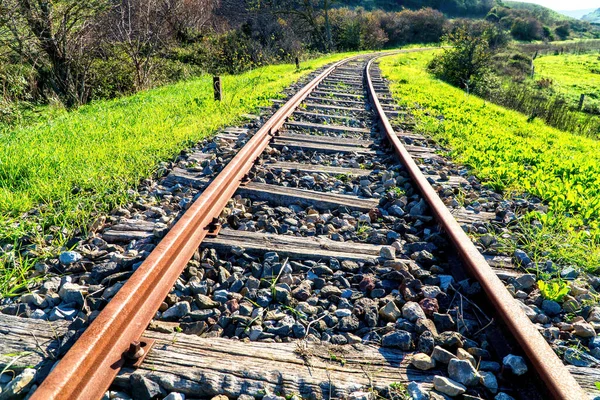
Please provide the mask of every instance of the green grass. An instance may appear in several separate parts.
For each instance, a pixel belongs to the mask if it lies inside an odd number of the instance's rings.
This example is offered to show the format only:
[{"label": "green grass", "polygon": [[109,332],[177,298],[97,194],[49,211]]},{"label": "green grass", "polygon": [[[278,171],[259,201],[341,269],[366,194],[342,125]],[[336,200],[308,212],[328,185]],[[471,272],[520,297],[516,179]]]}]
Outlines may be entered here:
[{"label": "green grass", "polygon": [[39,277],[29,277],[29,270],[33,268],[35,263],[35,260],[22,257],[9,252],[9,254],[0,259],[0,298],[14,296],[26,289],[28,284],[33,283],[39,280]]},{"label": "green grass", "polygon": [[426,65],[435,55],[431,52],[400,55],[384,58],[381,64],[384,74],[393,81],[392,91],[400,104],[411,107],[417,121],[417,130],[432,135],[436,140],[452,149],[452,156],[459,162],[469,167],[485,182],[498,190],[508,192],[527,192],[544,200],[549,205],[549,212],[544,215],[530,214],[527,219],[538,219],[542,224],[542,229],[535,229],[524,221],[521,246],[536,260],[550,259],[561,264],[577,264],[591,271],[597,271],[600,261],[600,141],[551,128],[538,120],[527,122],[527,116],[490,103],[474,96],[468,96],[462,91],[435,78],[426,71]]},{"label": "green grass", "polygon": [[[44,235],[54,233],[54,248],[60,247],[76,230],[85,232],[95,216],[131,199],[128,190],[135,187],[141,180],[153,174],[162,161],[172,160],[181,150],[210,135],[220,128],[240,121],[240,114],[258,111],[258,107],[271,104],[269,99],[278,97],[282,89],[319,67],[346,57],[347,53],[330,55],[302,63],[300,72],[291,64],[263,67],[240,75],[223,77],[224,99],[220,104],[212,99],[212,78],[206,75],[184,82],[138,93],[132,96],[109,101],[99,101],[70,112],[49,107],[18,126],[0,125],[0,244],[17,244],[22,237],[29,237],[35,242]],[[19,260],[11,255],[0,258],[0,296],[11,294],[11,289],[21,285],[26,274]]]},{"label": "green grass", "polygon": [[581,93],[586,95],[585,108],[594,109],[600,111],[600,53],[596,52],[591,54],[569,54],[541,56],[535,60],[536,74],[535,79],[548,78],[552,80],[554,89],[559,93],[567,97],[569,104],[575,106],[578,104]]}]

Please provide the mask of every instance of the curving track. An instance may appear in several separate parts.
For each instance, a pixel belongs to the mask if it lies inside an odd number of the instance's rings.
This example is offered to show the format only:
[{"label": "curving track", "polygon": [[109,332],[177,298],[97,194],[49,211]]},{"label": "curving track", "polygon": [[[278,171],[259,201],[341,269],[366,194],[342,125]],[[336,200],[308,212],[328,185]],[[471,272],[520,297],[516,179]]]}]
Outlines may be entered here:
[{"label": "curving track", "polygon": [[[456,219],[465,217],[450,214],[414,160],[385,115],[394,116],[401,112],[389,97],[385,83],[372,66],[377,56],[352,57],[327,68],[274,113],[212,181],[190,174],[177,177],[184,184],[202,188],[202,193],[99,315],[32,396],[33,400],[60,399],[100,399],[108,389],[124,362],[124,354],[133,342],[138,341],[200,245],[212,248],[228,260],[239,246],[258,255],[270,249],[293,260],[332,258],[360,262],[368,256],[370,269],[379,280],[379,273],[387,273],[385,259],[390,257],[357,233],[366,214],[372,216],[366,223],[395,232],[389,237],[397,237],[399,224],[409,230],[408,222],[416,224],[414,234],[437,232],[436,223],[417,210],[404,216],[386,218],[377,207],[388,209],[405,201],[390,194],[388,180],[411,176],[412,182],[405,187],[412,193],[405,207],[422,205],[419,199],[424,199],[452,246],[441,250],[439,262],[446,271],[429,271],[420,278],[424,281],[439,282],[438,276],[464,267],[483,289],[487,299],[477,298],[478,309],[495,311],[509,329],[506,339],[497,339],[501,346],[510,347],[515,338],[536,372],[527,379],[513,379],[509,373],[500,382],[501,388],[514,395],[527,393],[527,398],[535,398],[531,391],[539,391],[538,398],[581,399],[587,396],[545,341],[465,234]],[[308,215],[358,215],[352,222],[352,229],[339,231],[347,236],[343,246],[329,233],[320,231],[282,230],[286,217],[280,217],[276,228],[239,230],[240,225],[255,226],[251,218],[234,210],[243,204],[249,209],[261,203],[284,207],[293,204],[304,209]],[[348,272],[343,275],[352,289],[357,291],[364,273]],[[485,320],[477,331],[489,335],[500,335],[504,330]],[[347,175],[353,177],[356,189],[336,183],[337,191],[326,184]],[[462,266],[444,268],[457,253],[462,260]],[[325,183],[317,185],[305,176],[319,174]],[[502,356],[503,350],[490,349],[492,361]],[[480,387],[472,389],[473,393],[492,398]],[[312,236],[324,237],[311,251]],[[304,270],[300,280],[290,279],[292,287],[307,276]],[[416,148],[418,157],[434,157],[428,152],[420,154]],[[211,231],[217,234],[215,238],[204,240]],[[397,155],[404,168],[400,167],[391,152]],[[240,282],[247,284],[248,274],[244,274]],[[245,330],[237,330],[234,336],[245,335]],[[408,264],[409,255],[398,254]],[[480,344],[482,338],[473,336],[472,340]],[[337,335],[339,327],[335,326],[330,331]],[[380,178],[382,184],[368,185]],[[396,293],[387,288],[386,296]],[[388,324],[387,331],[398,329]],[[374,341],[381,340],[381,336],[373,335]],[[357,243],[347,243],[348,236]],[[542,380],[538,386],[535,375]]]}]

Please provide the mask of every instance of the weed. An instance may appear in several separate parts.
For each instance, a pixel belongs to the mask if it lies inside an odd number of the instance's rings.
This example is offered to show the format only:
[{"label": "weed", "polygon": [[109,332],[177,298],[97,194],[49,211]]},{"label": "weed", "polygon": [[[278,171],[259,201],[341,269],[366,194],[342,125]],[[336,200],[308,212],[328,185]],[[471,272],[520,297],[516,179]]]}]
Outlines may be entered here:
[{"label": "weed", "polygon": [[22,351],[22,352],[3,354],[3,357],[11,357],[12,359],[11,361],[7,363],[0,373],[0,376],[4,375],[5,373],[12,372],[14,378],[15,372],[9,368],[22,357],[25,357],[34,353],[26,351]]},{"label": "weed", "polygon": [[357,221],[356,232],[356,236],[363,240],[367,238],[368,234],[372,229],[366,222]]},{"label": "weed", "polygon": [[177,336],[181,333],[183,332],[182,328],[178,326],[177,325],[174,329],[173,337],[172,338],[171,343],[174,344],[177,342]]},{"label": "weed", "polygon": [[251,299],[247,297],[244,297],[245,300],[249,302],[256,308],[263,308],[260,305]]},{"label": "weed", "polygon": [[455,199],[459,204],[461,207],[465,207],[466,203],[467,195],[467,193],[463,188],[459,187],[455,195]]},{"label": "weed", "polygon": [[569,313],[564,316],[564,320],[567,322],[569,322],[573,321],[576,317],[576,315],[572,313]]},{"label": "weed", "polygon": [[286,266],[288,262],[289,258],[286,258],[286,259],[282,265],[278,274],[276,277],[271,277],[271,279],[270,280],[262,278],[264,279],[262,280],[269,282],[269,285],[271,292],[272,297],[275,301],[276,295],[276,288],[278,281]]},{"label": "weed", "polygon": [[593,298],[589,299],[586,299],[581,301],[582,308],[583,307],[593,307],[597,306],[600,302],[600,295],[597,295],[591,292],[587,293]]},{"label": "weed", "polygon": [[331,361],[338,362],[343,366],[346,364],[346,360],[344,357],[340,356],[337,355],[330,351],[329,352],[329,357]]},{"label": "weed", "polygon": [[256,317],[249,321],[245,327],[244,328],[244,333],[248,333],[247,332],[252,326],[257,321],[261,318],[263,313],[261,311]]},{"label": "weed", "polygon": [[410,400],[411,398],[404,384],[400,382],[394,382],[389,385],[390,396],[389,397],[393,399],[406,400]]},{"label": "weed", "polygon": [[29,271],[33,269],[35,263],[35,259],[26,258],[19,254],[14,252],[8,252],[0,256],[0,298],[5,297],[13,297],[18,295],[27,289],[29,286],[42,279],[41,277],[33,277],[29,275]]},{"label": "weed", "polygon": [[403,189],[396,186],[392,186],[394,187],[390,187],[387,192],[393,195],[398,198],[399,197],[403,196],[406,194],[404,190]]},{"label": "weed", "polygon": [[336,179],[341,181],[345,183],[349,182],[351,179],[351,177],[349,175],[345,174],[340,174],[335,176]]},{"label": "weed", "polygon": [[538,281],[538,287],[543,297],[546,299],[560,302],[570,291],[570,287],[568,283],[560,279],[555,280],[546,282],[542,280]]},{"label": "weed", "polygon": [[297,319],[307,319],[307,316],[303,313],[299,311],[292,307],[285,305],[283,305],[282,308],[283,309],[288,311],[294,315]]}]

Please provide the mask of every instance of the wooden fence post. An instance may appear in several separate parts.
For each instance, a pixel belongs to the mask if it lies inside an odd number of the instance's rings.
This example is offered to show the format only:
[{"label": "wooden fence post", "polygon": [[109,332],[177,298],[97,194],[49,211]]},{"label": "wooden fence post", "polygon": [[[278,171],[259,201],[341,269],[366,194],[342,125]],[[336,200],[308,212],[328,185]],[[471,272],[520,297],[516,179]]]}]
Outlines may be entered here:
[{"label": "wooden fence post", "polygon": [[579,110],[581,111],[582,110],[585,98],[585,94],[581,94],[579,102],[578,109]]},{"label": "wooden fence post", "polygon": [[222,94],[221,77],[219,76],[213,76],[213,80],[214,98],[215,101],[222,101]]},{"label": "wooden fence post", "polygon": [[299,70],[300,68],[300,63],[299,58],[297,55],[295,58],[296,69]]},{"label": "wooden fence post", "polygon": [[531,60],[531,78],[534,78],[535,74],[535,66],[534,61],[538,56],[538,51],[537,49]]}]

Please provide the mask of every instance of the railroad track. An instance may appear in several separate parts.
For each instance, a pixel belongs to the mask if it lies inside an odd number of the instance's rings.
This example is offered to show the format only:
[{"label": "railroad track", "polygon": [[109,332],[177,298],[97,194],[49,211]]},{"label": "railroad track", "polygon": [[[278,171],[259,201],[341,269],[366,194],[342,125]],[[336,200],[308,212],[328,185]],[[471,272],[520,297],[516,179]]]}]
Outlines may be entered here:
[{"label": "railroad track", "polygon": [[[490,214],[448,209],[433,186],[451,188],[469,184],[465,179],[436,173],[429,164],[441,158],[422,136],[392,127],[389,119],[407,112],[395,105],[371,55],[345,59],[318,74],[279,108],[256,132],[231,129],[219,134],[218,141],[239,144],[226,166],[210,160],[205,151],[189,152],[187,166],[174,168],[163,181],[163,186],[200,192],[156,247],[103,308],[33,394],[32,399],[101,399],[110,386],[139,388],[150,397],[180,391],[195,396],[277,393],[313,398],[338,398],[372,393],[391,398],[401,398],[400,382],[412,393],[436,389],[438,393],[493,398],[498,391],[522,399],[578,399],[588,397],[573,375],[588,389],[595,381],[588,371],[573,374],[563,364],[496,275],[510,272],[492,268],[460,226],[495,217]],[[156,233],[156,219],[151,222],[130,221],[114,225],[102,233],[105,240],[119,242],[150,240]],[[44,338],[44,326],[9,319],[17,331],[34,331]],[[59,323],[53,328],[62,332],[70,328]]]}]

